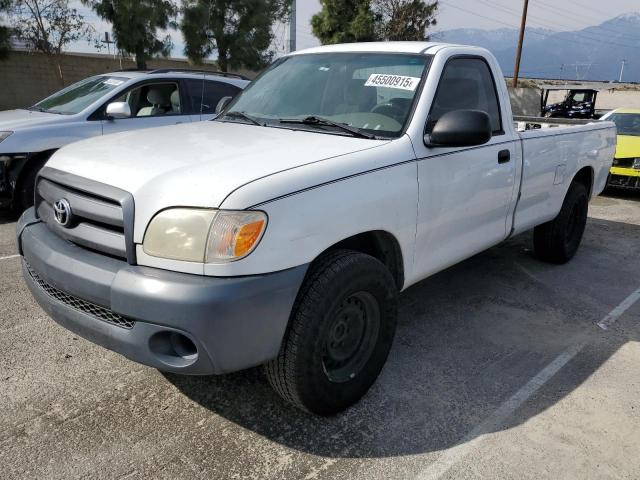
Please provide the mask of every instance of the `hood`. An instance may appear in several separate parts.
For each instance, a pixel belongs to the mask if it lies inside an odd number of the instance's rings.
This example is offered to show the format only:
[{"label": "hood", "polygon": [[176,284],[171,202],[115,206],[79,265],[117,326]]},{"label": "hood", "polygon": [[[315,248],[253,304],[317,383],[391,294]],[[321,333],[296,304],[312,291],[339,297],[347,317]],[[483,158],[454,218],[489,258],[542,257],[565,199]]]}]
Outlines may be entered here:
[{"label": "hood", "polygon": [[67,117],[59,114],[19,109],[19,110],[0,111],[0,131],[12,131],[59,122],[61,118]]},{"label": "hood", "polygon": [[618,135],[617,138],[616,154],[615,155],[616,158],[640,158],[640,136],[636,136]]},{"label": "hood", "polygon": [[344,136],[241,124],[209,121],[126,132],[89,139],[71,144],[60,149],[49,161],[47,166],[123,189],[133,194],[136,207],[136,220],[143,220],[163,208],[175,206],[218,207],[232,191],[256,179],[306,164],[382,145],[389,142]]}]

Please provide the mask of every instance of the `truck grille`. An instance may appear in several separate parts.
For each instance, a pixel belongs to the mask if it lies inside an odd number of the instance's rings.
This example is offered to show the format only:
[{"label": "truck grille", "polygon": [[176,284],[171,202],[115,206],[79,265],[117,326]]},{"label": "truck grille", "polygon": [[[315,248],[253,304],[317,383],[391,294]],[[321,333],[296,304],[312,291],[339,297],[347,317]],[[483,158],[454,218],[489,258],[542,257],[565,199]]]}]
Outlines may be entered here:
[{"label": "truck grille", "polygon": [[[130,263],[135,263],[135,252],[132,240],[133,218],[133,201],[131,195],[124,191],[79,177],[67,174],[45,167],[40,173],[37,180],[35,204],[37,216],[57,235],[79,246],[115,257],[125,259]],[[65,226],[56,219],[55,209],[56,202],[65,202],[70,211],[68,222]]]},{"label": "truck grille", "polygon": [[31,269],[30,265],[26,264],[27,271],[35,283],[48,295],[52,298],[76,310],[86,314],[104,322],[123,328],[130,329],[135,325],[135,321],[126,318],[108,309],[75,297],[64,292],[51,285],[42,279],[35,271]]}]

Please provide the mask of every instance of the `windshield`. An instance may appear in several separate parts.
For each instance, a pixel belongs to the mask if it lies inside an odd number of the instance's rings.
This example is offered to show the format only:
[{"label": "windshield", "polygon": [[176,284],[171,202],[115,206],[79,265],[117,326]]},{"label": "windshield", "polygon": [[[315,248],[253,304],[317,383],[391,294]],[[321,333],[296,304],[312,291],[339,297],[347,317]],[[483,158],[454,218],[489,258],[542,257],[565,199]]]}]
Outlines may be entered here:
[{"label": "windshield", "polygon": [[94,76],[71,85],[60,91],[41,101],[31,108],[32,109],[46,112],[64,114],[75,114],[80,112],[96,101],[128,80],[126,78],[106,76]]},{"label": "windshield", "polygon": [[616,125],[618,135],[633,136],[640,136],[640,114],[614,113],[605,119],[609,121],[613,121]]},{"label": "windshield", "polygon": [[368,53],[323,53],[292,56],[276,63],[251,84],[229,107],[219,120],[247,121],[246,117],[241,118],[241,113],[267,126],[282,126],[288,128],[314,129],[337,134],[350,134],[348,130],[338,127],[345,125],[356,131],[380,137],[399,137],[408,118],[422,77],[431,59],[423,55]]}]

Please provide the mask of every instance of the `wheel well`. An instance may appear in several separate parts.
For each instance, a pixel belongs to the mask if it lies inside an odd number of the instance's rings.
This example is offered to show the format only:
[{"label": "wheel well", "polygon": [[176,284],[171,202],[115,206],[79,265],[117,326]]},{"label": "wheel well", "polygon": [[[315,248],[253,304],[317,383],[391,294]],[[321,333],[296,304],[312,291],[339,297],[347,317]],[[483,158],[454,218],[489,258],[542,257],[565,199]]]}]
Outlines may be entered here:
[{"label": "wheel well", "polygon": [[345,239],[328,248],[325,252],[340,249],[347,249],[356,251],[370,255],[382,262],[390,271],[395,281],[397,288],[400,289],[404,286],[404,270],[402,252],[399,243],[393,235],[384,231],[368,231]]},{"label": "wheel well", "polygon": [[587,190],[589,197],[591,197],[594,179],[594,172],[592,167],[587,166],[579,170],[574,177],[573,182],[577,182],[583,184]]},{"label": "wheel well", "polygon": [[30,154],[26,161],[18,173],[18,177],[16,179],[16,185],[15,192],[21,187],[24,180],[31,169],[36,163],[41,163],[43,166],[55,151],[56,150],[46,150],[43,152],[34,153]]},{"label": "wheel well", "polygon": [[42,167],[50,157],[57,149],[53,149],[31,154],[28,158],[25,163],[20,170],[16,179],[14,191],[14,196],[22,187],[24,181],[32,167],[37,163],[40,163]]}]

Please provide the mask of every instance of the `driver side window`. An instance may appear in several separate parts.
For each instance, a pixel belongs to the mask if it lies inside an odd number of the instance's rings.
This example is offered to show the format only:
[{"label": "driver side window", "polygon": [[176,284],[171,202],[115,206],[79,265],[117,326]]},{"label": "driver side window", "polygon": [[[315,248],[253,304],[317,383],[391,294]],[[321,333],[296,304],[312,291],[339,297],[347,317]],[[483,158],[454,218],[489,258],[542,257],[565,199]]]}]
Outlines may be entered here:
[{"label": "driver side window", "polygon": [[478,110],[486,112],[490,118],[494,135],[501,134],[502,128],[500,110],[494,79],[486,62],[479,58],[455,58],[447,63],[441,77],[426,125],[426,133],[430,133],[438,120],[446,113],[457,110]]},{"label": "driver side window", "polygon": [[112,102],[124,102],[128,103],[131,109],[132,117],[153,117],[171,115],[180,115],[182,112],[180,97],[180,90],[178,84],[174,82],[165,82],[161,83],[147,83],[129,90],[117,98],[112,100]]}]

